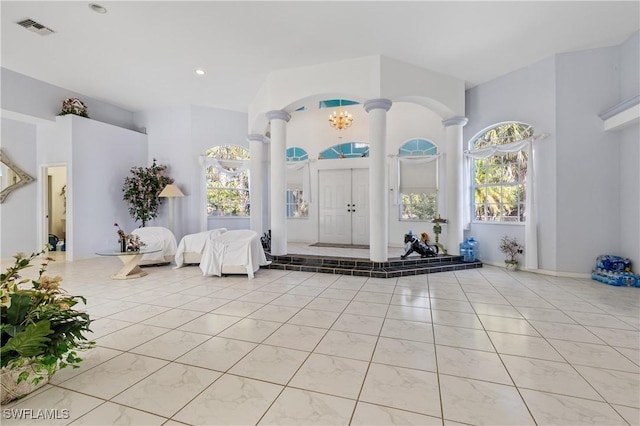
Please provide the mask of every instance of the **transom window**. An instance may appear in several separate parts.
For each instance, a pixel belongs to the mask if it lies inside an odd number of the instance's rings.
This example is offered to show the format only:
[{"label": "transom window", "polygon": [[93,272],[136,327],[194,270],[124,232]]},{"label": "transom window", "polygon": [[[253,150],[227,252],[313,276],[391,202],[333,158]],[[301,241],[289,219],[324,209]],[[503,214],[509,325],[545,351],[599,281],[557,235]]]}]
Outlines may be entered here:
[{"label": "transom window", "polygon": [[249,152],[243,147],[232,145],[211,147],[206,153],[206,157],[216,159],[215,164],[206,168],[207,192],[207,211],[210,216],[235,217],[240,216],[249,216],[250,212],[249,195]]},{"label": "transom window", "polygon": [[318,158],[323,160],[328,159],[359,158],[364,157],[369,157],[369,144],[358,142],[347,142],[349,143],[337,144],[323,151],[319,154]]},{"label": "transom window", "polygon": [[399,163],[399,190],[401,199],[400,208],[400,220],[407,221],[429,221],[437,216],[438,182],[437,178],[438,170],[437,166],[438,160],[434,157],[437,153],[437,146],[429,140],[417,138],[406,142],[398,149]]},{"label": "transom window", "polygon": [[[472,179],[474,220],[485,222],[525,222],[525,188],[527,169],[527,151],[519,150],[490,156],[490,157],[472,160]],[[508,122],[499,124],[484,131],[472,140],[470,144],[472,151],[477,151],[495,146],[504,145],[522,140],[533,136],[533,128],[529,125],[518,122]]]},{"label": "transom window", "polygon": [[[308,204],[303,198],[304,179],[308,177],[308,166],[300,168],[294,168],[287,171],[286,213],[288,218],[307,218],[309,210]],[[308,160],[308,154],[304,149],[297,147],[289,147],[286,152],[286,161],[292,163],[298,163],[302,161]]]}]

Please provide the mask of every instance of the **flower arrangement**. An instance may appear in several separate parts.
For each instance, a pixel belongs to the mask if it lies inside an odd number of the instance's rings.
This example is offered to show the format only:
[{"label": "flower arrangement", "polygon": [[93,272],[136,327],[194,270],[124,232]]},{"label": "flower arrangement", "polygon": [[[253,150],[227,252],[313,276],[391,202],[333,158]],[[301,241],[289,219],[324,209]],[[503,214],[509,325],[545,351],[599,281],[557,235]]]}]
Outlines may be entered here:
[{"label": "flower arrangement", "polygon": [[[15,263],[0,275],[0,288],[1,342],[2,404],[22,395],[11,392],[8,376],[13,376],[14,385],[28,380],[35,385],[51,376],[59,368],[71,366],[75,369],[81,360],[75,351],[91,348],[95,343],[88,341],[85,335],[89,330],[91,320],[86,312],[75,310],[74,306],[81,302],[86,303],[85,297],[68,295],[60,286],[62,276],[51,277],[44,275],[51,258],[44,258],[36,280],[23,279],[20,275],[20,271],[30,266],[31,261],[44,255],[45,250],[27,256],[21,253],[14,255]],[[25,285],[31,281],[30,289]]]},{"label": "flower arrangement", "polygon": [[62,109],[58,115],[63,115],[72,114],[81,116],[89,118],[88,113],[88,108],[80,99],[76,98],[68,98],[63,101],[62,105]]},{"label": "flower arrangement", "polygon": [[517,255],[523,253],[524,247],[519,243],[518,243],[516,238],[505,235],[500,239],[499,246],[500,251],[506,254],[507,258],[504,263],[511,264],[518,264]]},{"label": "flower arrangement", "polygon": [[157,165],[154,157],[152,166],[147,168],[139,167],[135,167],[131,168],[131,176],[125,178],[124,184],[122,189],[124,193],[123,200],[129,203],[129,212],[135,221],[141,221],[143,228],[148,221],[157,217],[159,207],[162,201],[159,195],[166,185],[173,183],[175,181],[166,175],[167,165]]},{"label": "flower arrangement", "polygon": [[127,234],[121,229],[117,223],[114,223],[114,226],[118,227],[117,233],[119,238],[118,241],[120,243],[122,252],[129,251],[140,251],[140,249],[147,245],[137,236],[139,235]]}]

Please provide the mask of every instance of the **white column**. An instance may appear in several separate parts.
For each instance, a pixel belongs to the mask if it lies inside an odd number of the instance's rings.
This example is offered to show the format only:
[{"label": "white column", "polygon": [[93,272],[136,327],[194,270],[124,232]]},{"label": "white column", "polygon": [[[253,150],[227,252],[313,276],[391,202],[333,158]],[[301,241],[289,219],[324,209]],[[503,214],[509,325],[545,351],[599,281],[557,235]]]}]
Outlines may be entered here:
[{"label": "white column", "polygon": [[260,134],[250,134],[247,138],[250,144],[250,167],[249,171],[250,211],[250,229],[255,231],[260,235],[267,231],[264,227],[263,203],[264,185],[263,178],[265,175],[265,166],[264,145],[269,142],[268,138]]},{"label": "white column", "polygon": [[387,99],[371,99],[364,103],[365,110],[369,115],[369,140],[370,144],[369,153],[370,160],[369,173],[370,248],[370,260],[383,262],[388,260],[388,242],[389,238],[388,213],[388,172],[386,158],[386,140],[387,136],[386,121],[386,114],[393,103]]},{"label": "white column", "polygon": [[446,148],[446,184],[447,192],[446,196],[447,202],[447,242],[446,246],[448,253],[454,255],[459,254],[459,243],[463,241],[464,236],[463,229],[464,225],[463,218],[464,218],[463,209],[469,208],[463,197],[463,175],[463,126],[467,124],[468,120],[466,117],[454,117],[442,121],[445,128]]},{"label": "white column", "polygon": [[271,137],[270,149],[271,165],[270,200],[271,231],[272,235],[271,244],[271,255],[283,255],[287,254],[286,216],[286,124],[291,118],[290,114],[282,110],[274,110],[266,113],[266,118],[270,121]]}]

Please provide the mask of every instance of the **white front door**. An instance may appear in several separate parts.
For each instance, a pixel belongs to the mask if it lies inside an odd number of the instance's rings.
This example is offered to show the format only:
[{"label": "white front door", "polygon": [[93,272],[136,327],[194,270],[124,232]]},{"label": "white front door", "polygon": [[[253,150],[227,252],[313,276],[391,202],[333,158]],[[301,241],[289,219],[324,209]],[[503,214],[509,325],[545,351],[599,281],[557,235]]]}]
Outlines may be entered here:
[{"label": "white front door", "polygon": [[369,194],[368,169],[349,169],[347,170],[319,170],[319,242],[323,243],[346,244],[369,244]]}]

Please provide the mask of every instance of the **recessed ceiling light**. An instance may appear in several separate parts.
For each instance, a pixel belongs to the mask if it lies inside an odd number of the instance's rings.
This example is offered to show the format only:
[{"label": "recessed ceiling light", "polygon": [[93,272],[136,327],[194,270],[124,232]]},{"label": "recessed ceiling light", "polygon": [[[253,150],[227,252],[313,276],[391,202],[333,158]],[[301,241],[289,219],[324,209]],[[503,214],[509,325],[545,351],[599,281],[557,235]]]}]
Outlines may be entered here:
[{"label": "recessed ceiling light", "polygon": [[88,5],[88,7],[97,13],[103,14],[107,13],[107,9],[100,5],[98,4],[92,3]]},{"label": "recessed ceiling light", "polygon": [[198,75],[205,75],[205,71],[202,69],[196,69],[195,72]]}]

